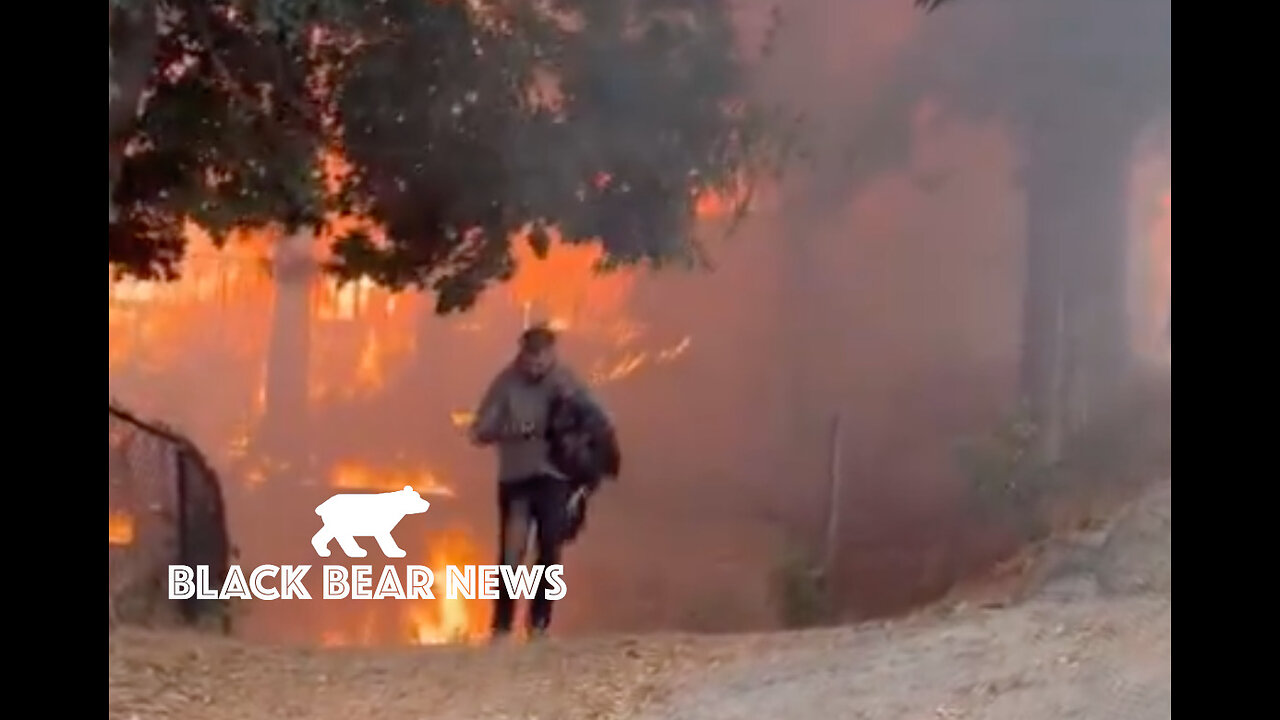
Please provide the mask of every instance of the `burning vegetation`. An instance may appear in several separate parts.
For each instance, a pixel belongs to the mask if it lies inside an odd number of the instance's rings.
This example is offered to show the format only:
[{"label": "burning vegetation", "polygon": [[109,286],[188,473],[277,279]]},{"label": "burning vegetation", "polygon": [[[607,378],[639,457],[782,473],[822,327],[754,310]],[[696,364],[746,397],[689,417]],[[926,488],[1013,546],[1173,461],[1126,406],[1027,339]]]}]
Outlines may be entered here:
[{"label": "burning vegetation", "polygon": [[[436,568],[491,559],[492,477],[463,439],[477,396],[524,326],[542,321],[563,332],[568,360],[610,400],[625,398],[652,462],[652,492],[621,514],[611,551],[645,540],[676,554],[694,545],[772,543],[774,526],[812,527],[811,478],[825,487],[825,429],[831,412],[847,412],[859,479],[844,508],[856,521],[845,568],[861,587],[910,587],[874,610],[919,600],[920,574],[940,586],[990,548],[970,549],[952,522],[956,497],[947,443],[1025,399],[1036,407],[1038,425],[1074,430],[1114,393],[1131,343],[1158,353],[1167,341],[1170,276],[1168,167],[1127,188],[1134,129],[1167,109],[1167,87],[1137,71],[1143,90],[1094,92],[1093,48],[1075,47],[1044,2],[1001,24],[954,13],[922,29],[904,21],[874,54],[842,35],[837,42],[792,38],[792,62],[828,82],[784,83],[788,103],[821,106],[827,126],[852,129],[796,187],[777,211],[749,228],[752,241],[725,253],[727,271],[695,288],[649,274],[645,263],[705,262],[707,228],[734,228],[790,142],[780,115],[762,113],[744,79],[728,2],[555,3],[562,12],[496,13],[493,3],[328,3],[307,17],[260,17],[278,4],[144,0],[113,11],[109,356],[112,391],[193,434],[223,474],[230,528],[247,564],[306,560],[315,504],[337,489],[378,492],[410,486],[433,499],[429,526],[404,544],[413,563]],[[488,623],[487,603],[441,598],[386,608],[353,601],[302,609],[283,603],[255,605],[239,625],[247,636],[320,645],[430,644],[476,640]],[[1163,27],[1132,2],[1099,32],[1118,66]],[[108,511],[112,552],[146,544],[146,513],[114,499]],[[744,574],[703,545],[687,585],[702,593],[715,573]],[[1121,215],[1160,196],[1164,215],[1119,232]],[[828,98],[795,97],[848,85],[861,88],[853,111]],[[676,610],[643,605],[626,611],[672,627]],[[725,598],[703,597],[701,616],[731,617]],[[1034,66],[1054,71],[1034,78],[990,70]],[[731,532],[709,532],[716,511],[738,522]],[[824,8],[800,28],[832,28]],[[751,563],[769,562],[773,547],[751,547]],[[628,590],[597,567],[600,588]],[[1048,114],[1071,120],[1052,126],[1023,121]],[[856,79],[863,60],[885,77]],[[1077,4],[1113,18],[1097,0]]]},{"label": "burning vegetation", "polygon": [[[292,14],[273,4],[147,0],[111,6],[110,229],[110,362],[113,390],[194,433],[225,468],[233,531],[246,554],[291,553],[308,513],[289,514],[325,488],[372,489],[410,485],[460,505],[486,496],[472,463],[448,449],[486,373],[506,356],[515,331],[536,319],[563,329],[584,376],[609,385],[680,358],[692,345],[687,332],[664,337],[637,322],[627,309],[638,275],[634,268],[613,266],[697,256],[690,229],[697,218],[726,213],[740,198],[743,172],[772,155],[763,113],[746,101],[728,6],[718,2],[648,4],[330,3]],[[408,630],[339,608],[331,617],[287,618],[310,634],[345,644],[466,637],[478,622],[459,608],[441,608],[437,616],[418,608]],[[434,564],[481,547],[476,529],[465,521],[455,534],[420,543]],[[434,312],[469,309],[467,317],[433,321]]]},{"label": "burning vegetation", "polygon": [[[443,591],[436,590],[434,599],[399,601],[392,606],[374,601],[354,606],[362,608],[345,616],[341,626],[320,630],[318,644],[327,647],[366,646],[382,644],[431,645],[468,643],[482,640],[488,632],[488,607],[486,602],[462,597],[449,598]],[[468,533],[462,529],[429,534],[423,550],[426,566],[430,568],[434,577],[443,580],[448,565],[480,564],[484,562]]]},{"label": "burning vegetation", "polygon": [[[258,539],[268,535],[260,524],[282,521],[302,539],[313,517],[305,500],[281,515],[256,505],[298,483],[319,482],[332,490],[387,492],[410,486],[423,495],[473,505],[489,496],[490,484],[473,476],[460,488],[455,467],[473,475],[473,460],[436,456],[414,436],[444,439],[434,421],[423,432],[395,432],[404,445],[377,450],[359,428],[343,428],[354,413],[399,411],[396,396],[407,384],[423,391],[414,379],[415,366],[431,360],[431,342],[447,341],[452,349],[489,358],[480,375],[463,363],[451,363],[469,379],[465,391],[430,401],[443,425],[456,430],[470,423],[470,410],[461,410],[483,386],[483,373],[495,371],[517,329],[533,321],[547,321],[560,328],[589,382],[603,386],[680,360],[694,344],[688,334],[661,341],[650,340],[651,329],[631,316],[628,306],[639,276],[633,268],[600,273],[600,248],[554,241],[541,258],[517,242],[518,272],[503,289],[462,318],[436,319],[423,297],[410,293],[394,294],[367,282],[345,282],[314,272],[302,287],[271,274],[280,237],[244,231],[238,242],[218,250],[198,227],[188,224],[188,251],[180,278],[170,282],[120,280],[110,283],[110,350],[113,387],[124,388],[157,412],[178,418],[188,417],[228,475],[237,538],[247,553],[268,560],[278,545]],[[487,628],[489,605],[481,601],[443,598],[406,603],[390,614],[384,606],[339,602],[316,618],[304,613],[293,619],[312,629],[312,641],[327,645],[390,643],[431,644],[474,640]],[[483,563],[491,554],[469,512],[456,519],[437,504],[431,514],[456,521],[452,530],[424,532],[408,559],[442,573],[444,566]],[[297,368],[284,383],[306,381],[303,390],[271,383],[270,365],[286,362]],[[312,443],[291,430],[289,442],[272,444],[272,422],[310,429]],[[128,542],[132,537],[124,515],[112,514],[112,545]],[[281,293],[302,295],[295,315],[281,315]],[[326,261],[322,243],[311,247],[310,262],[318,268]],[[306,398],[281,418],[279,398]],[[306,341],[290,347],[277,339],[300,331]],[[176,390],[166,405],[163,387]],[[216,376],[218,387],[198,384]]]}]

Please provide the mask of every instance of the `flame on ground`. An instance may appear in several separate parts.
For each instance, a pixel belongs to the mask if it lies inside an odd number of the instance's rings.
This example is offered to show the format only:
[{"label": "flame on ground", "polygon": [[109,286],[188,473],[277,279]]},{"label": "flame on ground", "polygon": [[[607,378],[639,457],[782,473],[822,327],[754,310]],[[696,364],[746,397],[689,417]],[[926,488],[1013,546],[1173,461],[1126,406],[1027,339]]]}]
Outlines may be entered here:
[{"label": "flame on ground", "polygon": [[340,462],[331,470],[330,485],[335,488],[353,490],[370,490],[382,492],[392,492],[401,490],[407,486],[424,495],[433,495],[447,497],[454,497],[453,489],[444,484],[430,471],[425,469],[385,468],[378,468],[354,462]]},{"label": "flame on ground", "polygon": [[115,512],[109,512],[109,545],[122,546],[131,545],[134,539],[135,529],[134,519],[131,514],[120,511]]},{"label": "flame on ground", "polygon": [[420,645],[435,645],[479,642],[488,635],[488,601],[445,597],[445,576],[447,565],[479,565],[479,553],[469,534],[461,529],[429,535],[425,543],[426,565],[433,573],[432,592],[435,598],[410,601],[398,601],[393,605],[378,604],[355,618],[343,629],[331,628],[320,633],[319,642],[324,647],[372,646],[381,643]]},{"label": "flame on ground", "polygon": [[478,641],[487,635],[486,618],[483,608],[485,601],[460,598],[449,599],[445,594],[445,570],[447,566],[475,564],[479,563],[479,552],[467,534],[461,531],[451,531],[429,538],[426,544],[426,551],[435,580],[433,586],[434,600],[418,601],[408,612],[410,642],[419,645],[430,645]]}]

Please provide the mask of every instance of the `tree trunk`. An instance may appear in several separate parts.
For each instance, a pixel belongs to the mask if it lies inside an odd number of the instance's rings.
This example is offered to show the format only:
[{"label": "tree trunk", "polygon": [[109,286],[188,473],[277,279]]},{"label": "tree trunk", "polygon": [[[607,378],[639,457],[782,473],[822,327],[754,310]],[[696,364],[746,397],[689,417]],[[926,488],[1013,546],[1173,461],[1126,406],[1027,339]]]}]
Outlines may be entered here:
[{"label": "tree trunk", "polygon": [[1060,403],[1065,359],[1065,273],[1062,260],[1064,231],[1060,227],[1062,219],[1052,141],[1041,134],[1029,136],[1026,185],[1027,205],[1027,238],[1024,285],[1020,379],[1021,393],[1031,420],[1039,430],[1039,454],[1044,460],[1053,461],[1060,457],[1063,431]]},{"label": "tree trunk", "polygon": [[1028,163],[1027,187],[1028,233],[1024,305],[1021,389],[1032,420],[1041,431],[1038,453],[1047,462],[1060,461],[1065,440],[1102,414],[1122,396],[1128,374],[1130,350],[1127,328],[1126,275],[1126,214],[1131,151],[1136,125],[1119,119],[1077,118],[1035,128],[1027,137]]},{"label": "tree trunk", "polygon": [[1075,354],[1074,383],[1067,403],[1069,427],[1074,431],[1103,417],[1121,400],[1127,388],[1131,356],[1127,286],[1129,245],[1127,239],[1134,127],[1130,125],[1106,128],[1114,134],[1091,143],[1093,150],[1083,158],[1083,175],[1090,178],[1082,182],[1078,240],[1074,245],[1077,253],[1068,266],[1074,269],[1069,289],[1081,343]]},{"label": "tree trunk", "polygon": [[264,437],[268,453],[291,462],[306,457],[309,420],[310,312],[311,288],[315,272],[315,264],[311,252],[311,236],[304,232],[282,239],[277,243],[273,260],[275,294],[267,360],[266,398],[264,418]]}]

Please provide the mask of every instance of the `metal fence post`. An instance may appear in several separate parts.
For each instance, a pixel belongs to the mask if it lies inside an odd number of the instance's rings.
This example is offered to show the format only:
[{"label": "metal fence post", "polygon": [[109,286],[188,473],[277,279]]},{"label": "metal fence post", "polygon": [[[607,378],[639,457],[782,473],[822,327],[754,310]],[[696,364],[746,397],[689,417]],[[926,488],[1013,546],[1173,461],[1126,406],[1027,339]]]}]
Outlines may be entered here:
[{"label": "metal fence post", "polygon": [[[189,490],[188,486],[189,478],[185,456],[186,450],[180,445],[174,445],[176,496],[176,513],[177,557],[173,559],[180,563],[185,562],[190,555],[189,528],[187,513]],[[197,593],[193,593],[192,597],[181,601],[180,606],[183,619],[188,624],[192,623],[196,616]]]}]

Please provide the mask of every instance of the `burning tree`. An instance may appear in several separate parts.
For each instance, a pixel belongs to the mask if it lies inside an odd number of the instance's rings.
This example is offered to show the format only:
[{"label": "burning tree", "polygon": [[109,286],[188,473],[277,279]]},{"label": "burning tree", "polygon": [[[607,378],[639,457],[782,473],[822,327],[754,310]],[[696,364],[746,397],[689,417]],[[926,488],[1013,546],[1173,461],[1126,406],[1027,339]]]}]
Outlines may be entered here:
[{"label": "burning tree", "polygon": [[[285,232],[314,227],[333,244],[330,269],[345,279],[366,276],[393,288],[416,286],[434,291],[440,312],[466,308],[490,282],[511,277],[511,241],[518,235],[544,254],[552,224],[570,241],[599,239],[612,263],[697,258],[689,227],[700,194],[727,194],[759,164],[776,157],[764,112],[746,102],[728,9],[724,0],[632,0],[603,3],[580,0],[385,0],[112,0],[110,4],[110,184],[109,261],[118,271],[144,277],[171,276],[182,253],[184,220],[192,220],[222,238],[229,229],[278,224]],[[335,231],[332,220],[338,215],[367,217],[377,229]]]}]

